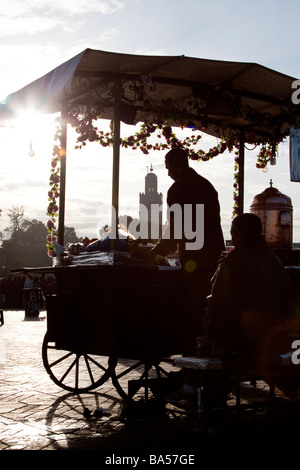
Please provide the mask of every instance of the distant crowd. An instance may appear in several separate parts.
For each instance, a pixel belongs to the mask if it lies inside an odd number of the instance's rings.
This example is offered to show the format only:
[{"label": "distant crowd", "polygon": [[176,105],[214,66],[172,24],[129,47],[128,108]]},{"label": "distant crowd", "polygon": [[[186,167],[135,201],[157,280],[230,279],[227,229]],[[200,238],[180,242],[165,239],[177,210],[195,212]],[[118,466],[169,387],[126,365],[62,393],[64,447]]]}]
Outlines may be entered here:
[{"label": "distant crowd", "polygon": [[20,310],[24,309],[24,288],[41,288],[43,295],[54,294],[56,291],[56,281],[54,276],[48,275],[47,276],[43,274],[30,278],[24,275],[14,275],[12,274],[7,277],[0,279],[0,308],[5,309],[13,309]]}]

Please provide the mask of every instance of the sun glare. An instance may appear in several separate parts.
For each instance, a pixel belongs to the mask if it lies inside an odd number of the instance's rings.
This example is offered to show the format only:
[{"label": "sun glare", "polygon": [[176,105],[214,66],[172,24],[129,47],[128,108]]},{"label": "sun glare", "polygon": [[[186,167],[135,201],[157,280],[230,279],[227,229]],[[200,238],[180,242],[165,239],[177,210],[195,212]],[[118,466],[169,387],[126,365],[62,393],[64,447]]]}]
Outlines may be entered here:
[{"label": "sun glare", "polygon": [[49,146],[53,145],[54,131],[54,115],[41,115],[32,111],[27,111],[19,114],[14,123],[14,132],[19,142],[17,142],[20,155],[27,155],[31,157],[37,156],[41,154],[45,148],[49,149]]}]

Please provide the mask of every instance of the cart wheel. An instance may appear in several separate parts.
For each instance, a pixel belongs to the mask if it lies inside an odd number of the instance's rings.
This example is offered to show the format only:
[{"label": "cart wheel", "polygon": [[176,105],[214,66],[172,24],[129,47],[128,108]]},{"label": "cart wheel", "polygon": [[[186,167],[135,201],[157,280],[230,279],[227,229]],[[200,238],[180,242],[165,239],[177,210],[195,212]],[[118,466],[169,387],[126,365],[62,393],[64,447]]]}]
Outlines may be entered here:
[{"label": "cart wheel", "polygon": [[57,349],[55,343],[49,340],[49,336],[46,332],[42,347],[42,357],[44,366],[46,370],[53,382],[62,388],[69,391],[79,393],[94,389],[102,385],[110,376],[107,366],[101,365],[100,360],[107,363],[107,357],[98,356],[65,348],[66,349]]},{"label": "cart wheel", "polygon": [[109,356],[109,366],[111,379],[114,386],[119,394],[122,398],[132,398],[141,388],[145,388],[145,398],[147,399],[150,392],[154,394],[160,391],[163,380],[167,378],[173,367],[170,360],[166,359],[160,362],[148,364],[142,360],[136,359],[125,359],[114,356]]}]

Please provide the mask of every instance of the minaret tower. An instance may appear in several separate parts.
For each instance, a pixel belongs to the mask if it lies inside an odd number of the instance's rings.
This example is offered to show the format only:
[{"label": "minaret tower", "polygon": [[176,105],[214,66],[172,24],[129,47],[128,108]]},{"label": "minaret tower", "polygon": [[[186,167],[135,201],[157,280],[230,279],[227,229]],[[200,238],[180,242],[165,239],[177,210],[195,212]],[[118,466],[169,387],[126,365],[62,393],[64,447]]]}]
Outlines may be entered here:
[{"label": "minaret tower", "polygon": [[[158,185],[157,182],[157,177],[155,173],[153,173],[153,168],[152,164],[151,164],[149,173],[148,170],[145,179],[145,192],[139,194],[140,203],[140,223],[148,223],[148,239],[154,242],[158,240],[162,233],[162,204],[163,198],[162,193],[158,193],[157,190]],[[144,218],[147,217],[147,220]]]}]

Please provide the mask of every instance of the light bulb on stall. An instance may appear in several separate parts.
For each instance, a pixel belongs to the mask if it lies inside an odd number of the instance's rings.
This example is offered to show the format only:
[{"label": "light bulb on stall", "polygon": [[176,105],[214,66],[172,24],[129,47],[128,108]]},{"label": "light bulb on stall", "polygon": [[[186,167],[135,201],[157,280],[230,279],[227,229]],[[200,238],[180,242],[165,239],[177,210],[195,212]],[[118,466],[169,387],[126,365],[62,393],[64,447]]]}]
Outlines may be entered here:
[{"label": "light bulb on stall", "polygon": [[35,156],[35,153],[33,149],[32,148],[32,138],[30,141],[30,149],[28,155],[31,157]]}]

